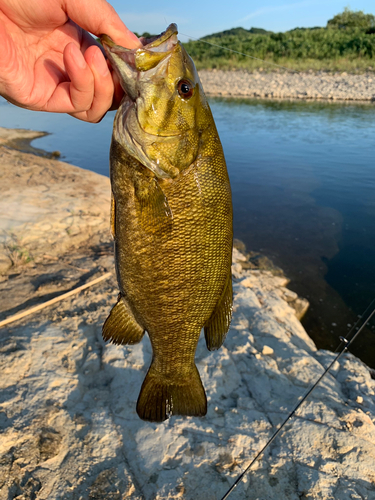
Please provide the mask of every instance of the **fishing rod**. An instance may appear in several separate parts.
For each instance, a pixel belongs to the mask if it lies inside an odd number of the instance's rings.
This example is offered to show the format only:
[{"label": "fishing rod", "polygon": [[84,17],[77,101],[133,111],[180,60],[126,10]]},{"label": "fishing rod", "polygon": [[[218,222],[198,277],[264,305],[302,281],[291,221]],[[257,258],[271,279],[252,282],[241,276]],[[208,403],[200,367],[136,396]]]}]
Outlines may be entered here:
[{"label": "fishing rod", "polygon": [[333,366],[349,348],[350,346],[359,335],[367,324],[375,314],[375,308],[373,308],[371,312],[360,328],[351,336],[351,334],[356,328],[358,324],[366,314],[367,311],[375,305],[375,297],[353,327],[352,327],[347,336],[352,338],[346,338],[342,336],[339,337],[340,343],[335,352],[339,352],[338,353],[321,375],[300,401],[296,405],[278,429],[274,433],[263,447],[245,469],[237,478],[233,484],[221,499],[222,500],[226,500],[233,491],[243,479],[244,477],[254,464],[276,438],[287,423],[315,389],[329,372]]}]

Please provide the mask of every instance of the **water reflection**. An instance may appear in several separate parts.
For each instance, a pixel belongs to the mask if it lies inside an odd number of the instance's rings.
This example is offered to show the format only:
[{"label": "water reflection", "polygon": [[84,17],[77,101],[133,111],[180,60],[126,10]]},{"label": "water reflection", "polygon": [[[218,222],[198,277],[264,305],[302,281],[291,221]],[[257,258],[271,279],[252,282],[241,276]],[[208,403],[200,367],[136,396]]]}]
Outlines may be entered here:
[{"label": "water reflection", "polygon": [[[338,343],[338,336],[347,332],[375,295],[375,171],[373,167],[373,156],[375,137],[375,108],[373,104],[349,104],[310,102],[277,102],[246,100],[220,100],[213,101],[212,106],[227,157],[234,197],[235,233],[251,249],[261,251],[270,256],[291,278],[291,288],[310,300],[311,307],[304,320],[305,327],[320,347],[335,349]],[[374,367],[375,360],[373,323],[353,346],[353,351]]]}]

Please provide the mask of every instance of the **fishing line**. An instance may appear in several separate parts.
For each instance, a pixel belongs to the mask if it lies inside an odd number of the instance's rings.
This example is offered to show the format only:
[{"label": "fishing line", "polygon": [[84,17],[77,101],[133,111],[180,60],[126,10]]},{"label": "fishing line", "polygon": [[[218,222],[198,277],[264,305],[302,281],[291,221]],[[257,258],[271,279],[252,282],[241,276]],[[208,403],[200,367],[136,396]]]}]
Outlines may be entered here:
[{"label": "fishing line", "polygon": [[[374,306],[375,306],[375,297],[370,303],[369,305],[363,313],[363,314],[359,316],[359,317],[355,324],[352,326],[347,335],[346,338],[340,336],[339,339],[340,339],[340,343],[334,352],[338,352],[344,343],[345,344],[348,340],[352,340],[350,338],[352,334],[352,332],[356,329],[358,324],[362,321],[362,318],[366,317],[367,314],[370,309]],[[366,321],[368,322],[370,318]]]},{"label": "fishing line", "polygon": [[[375,307],[362,325],[353,336],[350,340],[343,337],[340,337],[342,349],[328,366],[322,374],[290,413],[281,425],[275,432],[242,473],[237,478],[233,485],[229,489],[221,499],[222,500],[226,500],[234,489],[236,488],[253,465],[269,446],[279,434],[283,428],[313,391],[323,379],[328,374],[332,367],[348,349],[352,343],[362,331],[366,325],[375,314]],[[375,298],[366,309],[365,313],[374,302],[375,304]],[[364,313],[360,319],[366,314]],[[355,328],[355,326],[351,329]]]},{"label": "fishing line", "polygon": [[284,69],[292,73],[300,74],[299,73],[299,71],[294,70],[281,65],[279,65],[270,61],[269,61],[249,55],[250,54],[240,52],[233,49],[222,46],[197,38],[192,37],[186,34],[180,33],[182,35],[197,41],[216,47],[250,58],[256,60]]}]

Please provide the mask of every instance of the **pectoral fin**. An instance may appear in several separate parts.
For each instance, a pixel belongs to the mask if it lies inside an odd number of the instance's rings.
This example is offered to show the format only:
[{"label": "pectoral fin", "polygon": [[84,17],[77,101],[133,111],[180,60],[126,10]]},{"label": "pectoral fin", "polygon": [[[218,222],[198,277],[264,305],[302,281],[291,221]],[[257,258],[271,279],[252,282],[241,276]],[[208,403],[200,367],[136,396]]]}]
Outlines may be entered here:
[{"label": "pectoral fin", "polygon": [[123,297],[119,295],[118,301],[111,311],[103,326],[102,333],[104,340],[113,342],[114,344],[129,345],[139,343],[144,335],[144,330],[137,322],[128,305]]},{"label": "pectoral fin", "polygon": [[231,273],[229,271],[222,295],[219,300],[210,318],[204,327],[204,331],[207,348],[211,351],[220,348],[224,341],[230,325],[232,313],[232,304],[233,298]]},{"label": "pectoral fin", "polygon": [[157,180],[158,179],[149,179],[137,179],[135,186],[135,193],[139,202],[140,218],[142,222],[142,226],[146,231],[154,233],[160,231],[165,234],[169,233],[172,227],[173,215],[167,199]]}]

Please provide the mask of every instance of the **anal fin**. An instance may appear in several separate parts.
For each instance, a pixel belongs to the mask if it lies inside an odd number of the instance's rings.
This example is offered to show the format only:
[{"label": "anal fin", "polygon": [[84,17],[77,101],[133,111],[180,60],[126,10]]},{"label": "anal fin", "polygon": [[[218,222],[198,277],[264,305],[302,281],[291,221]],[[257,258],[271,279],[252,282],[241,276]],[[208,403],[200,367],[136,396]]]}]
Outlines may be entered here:
[{"label": "anal fin", "polygon": [[112,309],[102,328],[102,333],[104,341],[110,341],[115,344],[128,345],[139,343],[144,335],[144,329],[138,324],[125,300],[120,293],[117,303]]},{"label": "anal fin", "polygon": [[230,325],[232,314],[233,291],[232,290],[232,279],[231,272],[229,272],[222,294],[211,316],[204,327],[204,332],[207,348],[211,351],[220,348],[224,341]]}]

